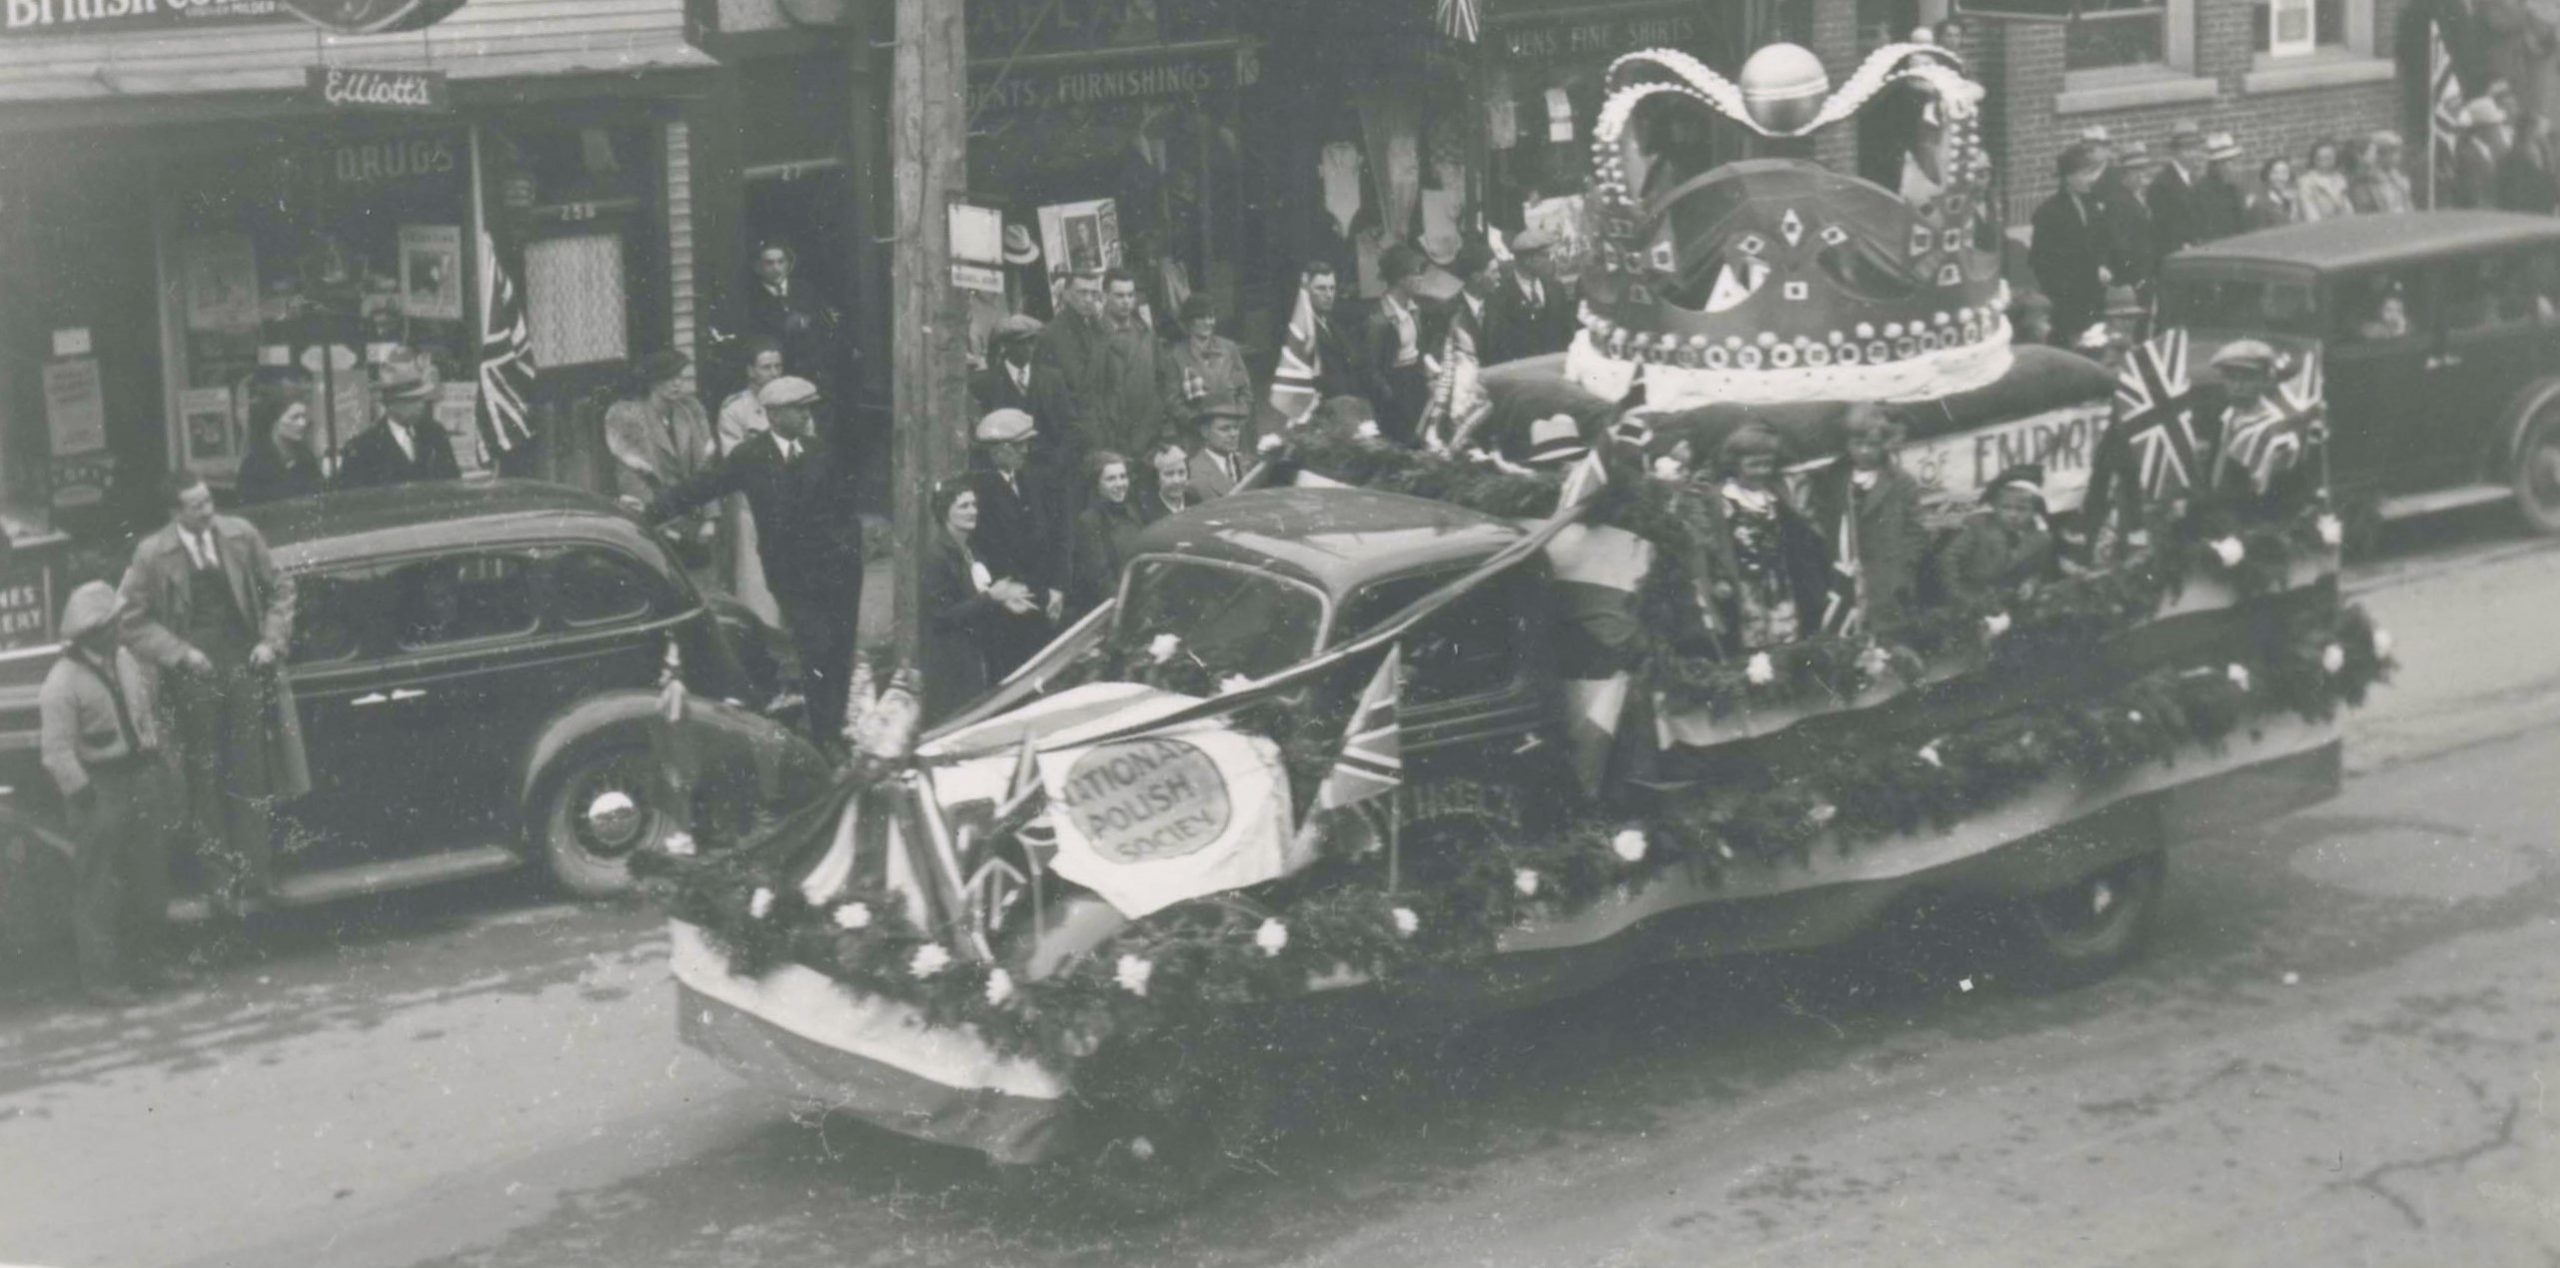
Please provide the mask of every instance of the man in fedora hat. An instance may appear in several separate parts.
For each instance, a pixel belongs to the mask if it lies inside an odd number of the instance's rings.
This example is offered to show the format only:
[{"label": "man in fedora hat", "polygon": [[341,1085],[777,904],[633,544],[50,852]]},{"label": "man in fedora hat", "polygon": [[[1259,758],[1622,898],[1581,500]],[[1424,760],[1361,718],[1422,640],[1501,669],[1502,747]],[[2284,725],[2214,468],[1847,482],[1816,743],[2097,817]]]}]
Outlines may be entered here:
[{"label": "man in fedora hat", "polygon": [[1016,409],[999,409],[984,416],[974,428],[974,441],[984,461],[966,477],[978,500],[979,518],[970,546],[995,578],[1019,581],[1029,590],[1037,610],[1006,614],[985,645],[989,674],[1000,679],[1045,644],[1063,610],[1070,524],[1047,481],[1035,479],[1028,463],[1037,428],[1031,415]]},{"label": "man in fedora hat", "polygon": [[864,576],[862,527],[854,509],[852,481],[814,420],[823,398],[816,383],[786,374],[760,387],[757,394],[770,427],[750,437],[722,459],[659,492],[640,511],[653,524],[676,519],[732,493],[744,494],[757,529],[758,552],[766,581],[798,652],[812,735],[823,744],[840,739]]},{"label": "man in fedora hat", "polygon": [[970,375],[971,398],[981,414],[1000,409],[1016,409],[1037,417],[1033,394],[1035,351],[1045,323],[1027,314],[1013,314],[1002,319],[991,332],[991,355],[986,366]]},{"label": "man in fedora hat", "polygon": [[1053,316],[1055,309],[1049,275],[1043,267],[1043,253],[1026,224],[1015,222],[1006,224],[1002,239],[1007,291],[1020,306],[1022,314],[1043,323]]},{"label": "man in fedora hat", "polygon": [[1505,284],[1497,287],[1486,316],[1484,363],[1493,364],[1564,351],[1571,341],[1577,322],[1574,297],[1555,279],[1555,238],[1543,229],[1531,227],[1516,236],[1509,244],[1513,259]]},{"label": "man in fedora hat", "polygon": [[119,645],[120,598],[108,583],[92,580],[72,592],[60,619],[63,653],[48,672],[38,693],[41,761],[64,800],[73,848],[74,886],[70,912],[80,984],[91,1000],[114,1008],[135,1002],[131,984],[172,976],[154,963],[163,947],[169,894],[165,813],[161,790],[155,682],[134,654]]},{"label": "man in fedora hat", "polygon": [[378,368],[376,386],[379,414],[377,424],[348,443],[342,455],[336,482],[342,487],[371,487],[418,481],[459,478],[460,472],[448,435],[432,414],[440,383],[433,360],[415,349],[396,349]]},{"label": "man in fedora hat", "polygon": [[2204,173],[2207,149],[2204,136],[2195,120],[2181,120],[2174,126],[2170,140],[2168,159],[2147,187],[2146,200],[2151,230],[2150,246],[2154,262],[2205,238],[2199,189]]},{"label": "man in fedora hat", "polygon": [[[636,365],[627,395],[608,408],[604,418],[605,440],[614,460],[617,492],[627,505],[646,505],[671,488],[706,471],[719,459],[713,427],[684,377],[690,360],[670,347],[649,354]],[[708,508],[660,530],[689,568],[699,571],[710,567],[718,523]]]},{"label": "man in fedora hat", "polygon": [[234,917],[270,893],[271,805],[309,791],[309,773],[289,677],[281,671],[293,634],[294,588],[291,577],[278,569],[258,528],[244,520],[216,514],[212,493],[198,473],[182,470],[167,486],[171,523],[140,541],[119,588],[125,645],[157,669],[171,702],[174,735],[184,775],[186,823],[213,874],[209,896],[217,912]]},{"label": "man in fedora hat", "polygon": [[2243,157],[2243,150],[2231,132],[2215,132],[2205,138],[2205,172],[2197,187],[2197,223],[2201,241],[2211,241],[2237,234],[2245,228],[2247,220],[2247,201],[2235,174],[2237,165]]},{"label": "man in fedora hat", "polygon": [[2485,96],[2468,103],[2462,116],[2463,130],[2456,152],[2452,206],[2473,209],[2493,209],[2496,205],[2496,174],[2506,150],[2504,139],[2508,117],[2494,100]]}]

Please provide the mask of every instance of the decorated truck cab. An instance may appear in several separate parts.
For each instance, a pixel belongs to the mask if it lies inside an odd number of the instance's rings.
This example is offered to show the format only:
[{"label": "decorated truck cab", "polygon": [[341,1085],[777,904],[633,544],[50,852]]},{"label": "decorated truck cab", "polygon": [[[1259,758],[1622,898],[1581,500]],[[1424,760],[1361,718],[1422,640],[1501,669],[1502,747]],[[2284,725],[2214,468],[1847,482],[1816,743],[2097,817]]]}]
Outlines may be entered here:
[{"label": "decorated truck cab", "polygon": [[[680,1025],[687,1042],[794,1097],[1011,1164],[1067,1159],[1129,1194],[1179,1194],[1217,1175],[1313,1062],[1375,1037],[1591,990],[1645,962],[1834,943],[1921,898],[1985,903],[2013,936],[2017,977],[2059,987],[2102,976],[2139,952],[2158,912],[2168,847],[2332,796],[2340,774],[2339,714],[2391,669],[2389,639],[2337,596],[2338,525],[2321,484],[2316,366],[2263,391],[2188,374],[2182,336],[2144,347],[2121,379],[2066,354],[2008,347],[1969,123],[1978,94],[1940,49],[1884,49],[1828,101],[1776,110],[1678,54],[1635,54],[1613,68],[1593,180],[1600,277],[1585,279],[1586,330],[1560,359],[1445,368],[1422,450],[1391,444],[1352,410],[1299,415],[1236,492],[1146,529],[1115,596],[987,695],[918,739],[914,682],[857,691],[858,753],[829,793],[760,839],[713,853],[651,851],[633,864],[671,915]],[[1710,108],[1769,137],[1798,137],[1899,89],[1931,94],[1943,135],[1924,202],[1777,159],[1689,174],[1650,149],[1652,110]],[[2104,490],[2112,500],[2065,543],[2061,513]]]}]

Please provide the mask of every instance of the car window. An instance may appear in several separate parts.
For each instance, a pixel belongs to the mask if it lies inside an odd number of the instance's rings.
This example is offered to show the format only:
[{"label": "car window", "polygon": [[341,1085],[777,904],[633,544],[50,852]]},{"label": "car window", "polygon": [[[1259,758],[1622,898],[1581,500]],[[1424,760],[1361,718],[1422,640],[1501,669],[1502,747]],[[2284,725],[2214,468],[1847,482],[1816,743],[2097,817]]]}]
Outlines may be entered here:
[{"label": "car window", "polygon": [[1160,634],[1176,635],[1184,652],[1218,672],[1263,677],[1312,656],[1325,614],[1322,595],[1310,586],[1251,568],[1184,558],[1150,557],[1139,560],[1127,579],[1127,602],[1120,611],[1113,637],[1115,645],[1132,652],[1149,647]]},{"label": "car window", "polygon": [[2534,265],[2538,252],[2516,251],[2451,263],[2448,275],[2448,330],[2458,334],[2532,327],[2537,321],[2538,282]]},{"label": "car window", "polygon": [[333,572],[301,575],[295,579],[295,619],[289,658],[296,667],[335,664],[353,659],[361,648],[366,620],[377,608],[376,576],[370,572]]},{"label": "car window", "polygon": [[554,562],[553,583],[560,622],[572,628],[587,628],[640,619],[649,614],[657,588],[655,578],[624,556],[595,548],[573,548],[561,554]]},{"label": "car window", "polygon": [[2164,279],[2160,303],[2162,324],[2194,330],[2317,337],[2321,326],[2313,290],[2307,283],[2250,279],[2222,278],[2190,274]]},{"label": "car window", "polygon": [[2341,279],[2337,282],[2330,338],[2343,346],[2391,344],[2428,337],[2435,327],[2431,291],[2421,268],[2410,267]]},{"label": "car window", "polygon": [[[1421,622],[1403,638],[1404,673],[1403,698],[1415,704],[1459,699],[1501,689],[1515,678],[1516,650],[1520,642],[1516,575],[1487,582]],[[1351,600],[1345,638],[1376,627],[1425,595],[1464,573],[1444,572],[1390,579],[1365,588]]]},{"label": "car window", "polygon": [[387,598],[394,616],[395,641],[404,649],[420,649],[531,633],[537,624],[531,584],[531,560],[520,554],[494,552],[440,557],[399,566],[386,578]]}]

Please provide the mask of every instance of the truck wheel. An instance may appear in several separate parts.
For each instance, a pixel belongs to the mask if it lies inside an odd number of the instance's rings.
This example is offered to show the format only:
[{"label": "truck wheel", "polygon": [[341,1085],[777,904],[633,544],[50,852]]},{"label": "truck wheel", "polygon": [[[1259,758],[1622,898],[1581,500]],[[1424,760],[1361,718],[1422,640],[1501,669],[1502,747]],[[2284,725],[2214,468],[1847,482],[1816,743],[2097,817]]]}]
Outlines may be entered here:
[{"label": "truck wheel", "polygon": [[2156,849],[2084,877],[2070,884],[2018,902],[2011,912],[2020,947],[2019,974],[2031,989],[2059,990],[2090,984],[2111,975],[2142,954],[2156,926],[2165,876],[2165,855]]},{"label": "truck wheel", "polygon": [[545,864],[561,888],[584,898],[607,898],[627,893],[634,887],[627,863],[633,854],[656,841],[665,830],[665,819],[649,805],[655,793],[656,764],[645,741],[607,736],[570,748],[540,781],[528,803],[526,820]]},{"label": "truck wheel", "polygon": [[2543,407],[2528,421],[2519,439],[2511,478],[2517,507],[2530,529],[2545,534],[2560,533],[2560,402]]}]

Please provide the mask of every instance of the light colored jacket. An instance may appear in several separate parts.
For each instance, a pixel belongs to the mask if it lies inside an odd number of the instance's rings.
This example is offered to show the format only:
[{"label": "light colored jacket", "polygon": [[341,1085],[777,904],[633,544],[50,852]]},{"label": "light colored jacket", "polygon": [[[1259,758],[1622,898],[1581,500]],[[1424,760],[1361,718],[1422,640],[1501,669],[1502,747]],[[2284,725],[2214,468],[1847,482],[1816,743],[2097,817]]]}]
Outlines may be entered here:
[{"label": "light colored jacket", "polygon": [[[176,669],[193,648],[177,631],[190,628],[192,559],[173,522],[142,540],[118,590],[124,605],[121,633],[126,646],[163,674]],[[245,520],[217,514],[212,525],[235,601],[249,627],[281,657],[291,648],[296,592],[291,577],[279,570],[260,532]],[[308,765],[290,679],[280,660],[270,701],[269,735],[275,795],[291,798],[309,791]]]},{"label": "light colored jacket", "polygon": [[90,783],[89,766],[157,752],[160,744],[156,716],[156,683],[150,671],[130,650],[120,647],[114,651],[113,663],[140,753],[128,745],[103,673],[104,668],[67,649],[49,670],[38,692],[41,762],[65,798],[73,796]]}]

